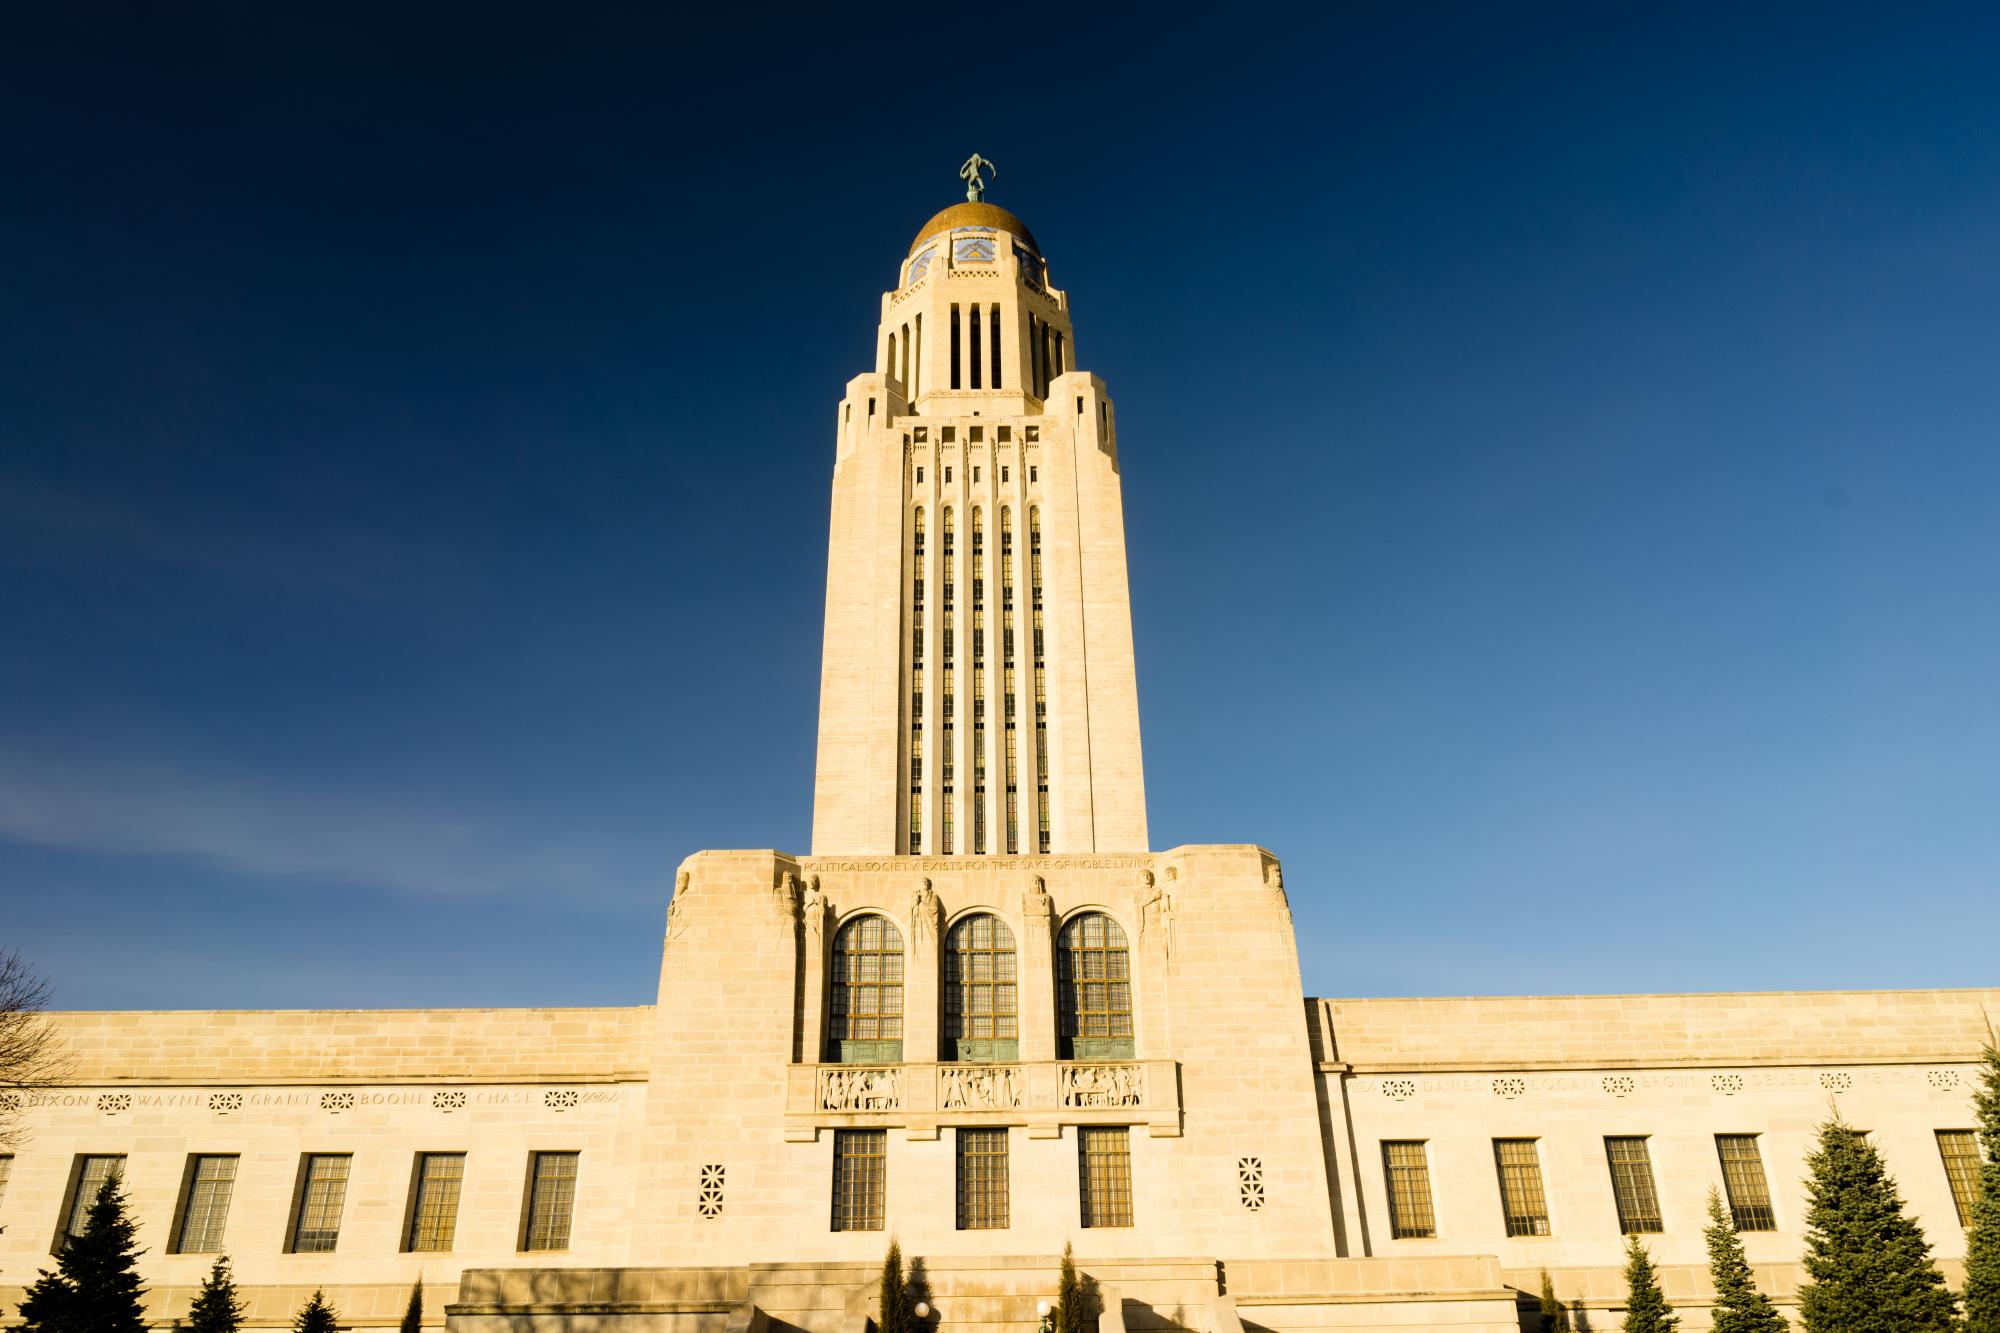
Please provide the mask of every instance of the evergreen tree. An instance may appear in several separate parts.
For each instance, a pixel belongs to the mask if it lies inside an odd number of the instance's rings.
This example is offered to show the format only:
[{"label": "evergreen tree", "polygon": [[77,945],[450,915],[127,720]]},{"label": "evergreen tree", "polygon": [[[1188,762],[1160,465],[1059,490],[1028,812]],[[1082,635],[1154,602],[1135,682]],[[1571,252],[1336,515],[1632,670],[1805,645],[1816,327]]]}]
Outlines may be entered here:
[{"label": "evergreen tree", "polygon": [[191,1306],[188,1318],[188,1333],[238,1333],[246,1310],[245,1303],[241,1300],[226,1256],[218,1256]]},{"label": "evergreen tree", "polygon": [[1981,1151],[1975,1195],[1967,1227],[1965,1267],[1965,1333],[2000,1333],[2000,1051],[1989,1041],[1982,1051],[1983,1071],[1974,1101]]},{"label": "evergreen tree", "polygon": [[19,1308],[24,1333],[73,1333],[76,1329],[94,1333],[146,1333],[143,1309],[144,1288],[134,1268],[140,1251],[135,1243],[136,1226],[126,1214],[121,1178],[115,1173],[107,1177],[88,1211],[84,1231],[64,1245],[54,1273],[43,1271],[25,1293]]},{"label": "evergreen tree", "polygon": [[879,1296],[878,1333],[916,1333],[910,1310],[899,1243],[892,1240],[886,1256],[881,1278]]},{"label": "evergreen tree", "polygon": [[337,1312],[326,1302],[322,1290],[316,1290],[301,1308],[294,1320],[293,1327],[294,1333],[338,1333]]},{"label": "evergreen tree", "polygon": [[1720,1193],[1712,1187],[1708,1197],[1709,1225],[1705,1231],[1712,1282],[1717,1292],[1712,1315],[1712,1333],[1785,1333],[1788,1325],[1767,1296],[1758,1291],[1733,1220],[1725,1213]]},{"label": "evergreen tree", "polygon": [[1675,1333],[1679,1321],[1662,1292],[1649,1255],[1636,1235],[1629,1237],[1625,1273],[1628,1288],[1627,1310],[1622,1328],[1624,1333]]},{"label": "evergreen tree", "polygon": [[1074,1263],[1071,1245],[1066,1241],[1061,1261],[1053,1333],[1093,1333],[1094,1321],[1089,1318],[1087,1295]]},{"label": "evergreen tree", "polygon": [[413,1286],[409,1301],[398,1333],[420,1333],[422,1324],[423,1298],[421,1277]]},{"label": "evergreen tree", "polygon": [[1818,1146],[1808,1159],[1808,1209],[1804,1265],[1809,1279],[1799,1293],[1805,1333],[1954,1333],[1956,1306],[1919,1227],[1904,1214],[1901,1197],[1876,1148],[1836,1116],[1819,1129]]},{"label": "evergreen tree", "polygon": [[1541,1272],[1540,1307],[1540,1333],[1571,1333],[1571,1324],[1566,1309],[1556,1295],[1552,1279],[1548,1271],[1544,1268]]}]

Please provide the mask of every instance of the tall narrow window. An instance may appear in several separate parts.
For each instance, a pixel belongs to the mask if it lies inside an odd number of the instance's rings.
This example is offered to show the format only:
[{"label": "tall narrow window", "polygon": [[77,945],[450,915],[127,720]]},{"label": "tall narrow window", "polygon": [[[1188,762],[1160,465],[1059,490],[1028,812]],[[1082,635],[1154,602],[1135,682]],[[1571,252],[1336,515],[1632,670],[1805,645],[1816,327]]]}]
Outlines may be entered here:
[{"label": "tall narrow window", "polygon": [[1426,1157],[1426,1144],[1422,1141],[1383,1141],[1382,1146],[1385,1182],[1393,1238],[1427,1238],[1436,1236],[1436,1225]]},{"label": "tall narrow window", "polygon": [[969,342],[969,387],[975,390],[982,388],[982,309],[979,305],[968,306],[967,315]]},{"label": "tall narrow window", "polygon": [[1551,1234],[1536,1141],[1532,1139],[1495,1139],[1494,1146],[1506,1234],[1510,1236],[1545,1236]]},{"label": "tall narrow window", "polygon": [[184,1184],[182,1209],[172,1248],[172,1253],[191,1254],[217,1253],[222,1249],[223,1232],[237,1170],[238,1158],[233,1155],[196,1155],[189,1158]]},{"label": "tall narrow window", "polygon": [[1004,754],[1005,850],[1009,856],[1019,853],[1018,767],[1016,735],[1016,654],[1015,650],[1013,540],[1010,509],[1003,507],[1000,512],[1000,566],[1002,709]]},{"label": "tall narrow window", "polygon": [[962,918],[947,932],[944,958],[945,1060],[1011,1061],[1018,1058],[1016,943],[1008,926],[997,917],[983,913]]},{"label": "tall narrow window", "polygon": [[938,762],[940,797],[938,832],[938,852],[948,856],[955,853],[955,647],[955,531],[953,510],[947,506],[941,511],[940,586],[940,728]]},{"label": "tall narrow window", "polygon": [[834,1134],[834,1167],[832,1213],[832,1229],[836,1231],[878,1231],[884,1228],[886,1168],[886,1130],[836,1130]]},{"label": "tall narrow window", "polygon": [[521,1249],[525,1251],[560,1251],[569,1249],[579,1157],[575,1151],[537,1152],[531,1154],[528,1196]]},{"label": "tall narrow window", "polygon": [[924,703],[925,529],[924,510],[920,507],[913,512],[911,600],[911,658],[909,714],[909,747],[908,852],[913,855],[920,854],[922,845],[923,721]]},{"label": "tall narrow window", "polygon": [[955,390],[961,389],[961,330],[960,309],[957,304],[950,305],[949,321],[950,389]]},{"label": "tall narrow window", "polygon": [[973,853],[977,856],[986,852],[987,809],[985,604],[983,528],[980,509],[972,510],[971,551],[973,739],[972,744],[973,788],[972,816],[973,824]]},{"label": "tall narrow window", "polygon": [[1002,388],[1001,323],[1001,307],[996,303],[991,308],[990,331],[990,387],[996,390]]},{"label": "tall narrow window", "polygon": [[1737,1231],[1776,1231],[1775,1216],[1762,1162],[1756,1135],[1752,1134],[1716,1135],[1717,1148],[1734,1225]]},{"label": "tall narrow window", "polygon": [[1945,1171],[1961,1227],[1969,1227],[1976,1196],[1980,1157],[1975,1132],[1971,1130],[1938,1130],[1936,1135]]},{"label": "tall narrow window", "polygon": [[1134,1049],[1128,941],[1121,926],[1104,913],[1086,912],[1071,918],[1061,929],[1056,957],[1060,1047],[1060,1059],[1133,1059]]},{"label": "tall narrow window", "polygon": [[897,378],[905,385],[906,395],[914,397],[910,377],[911,365],[910,326],[907,322],[902,327],[902,345],[901,362]]},{"label": "tall narrow window", "polygon": [[900,343],[897,333],[893,332],[888,333],[884,372],[892,379],[900,378],[898,372]]},{"label": "tall narrow window", "polygon": [[884,917],[871,914],[849,920],[836,932],[832,954],[830,1007],[831,1059],[844,1063],[898,1063],[902,1057],[904,962],[901,936],[894,924]]},{"label": "tall narrow window", "polygon": [[1658,1233],[1664,1231],[1646,1137],[1630,1137],[1606,1137],[1605,1144],[1622,1234]]},{"label": "tall narrow window", "polygon": [[922,312],[915,315],[914,326],[915,345],[912,360],[912,385],[911,396],[913,401],[921,392],[923,368]]},{"label": "tall narrow window", "polygon": [[331,1253],[336,1247],[352,1157],[346,1154],[307,1154],[303,1160],[298,1201],[290,1250],[296,1253]]},{"label": "tall narrow window", "polygon": [[1052,363],[1051,359],[1053,332],[1052,327],[1045,322],[1041,325],[1039,342],[1041,373],[1040,397],[1046,399],[1052,375]]},{"label": "tall narrow window", "polygon": [[1008,1129],[1003,1128],[981,1129],[959,1128],[957,1132],[957,1229],[1006,1229],[1009,1225]]},{"label": "tall narrow window", "polygon": [[412,1252],[446,1252],[452,1249],[466,1157],[461,1153],[425,1153],[417,1156],[411,1212],[404,1250]]},{"label": "tall narrow window", "polygon": [[1054,374],[1059,376],[1067,372],[1066,346],[1064,334],[1058,330],[1054,336]]},{"label": "tall narrow window", "polygon": [[85,1228],[90,1210],[106,1180],[115,1175],[122,1175],[126,1158],[122,1155],[86,1155],[78,1157],[75,1169],[75,1181],[63,1231],[62,1244],[81,1236]]},{"label": "tall narrow window", "polygon": [[1042,324],[1038,316],[1030,314],[1028,322],[1028,389],[1036,397],[1044,396],[1041,349]]},{"label": "tall narrow window", "polygon": [[1029,513],[1032,657],[1034,693],[1034,755],[1037,789],[1037,848],[1042,855],[1051,852],[1050,812],[1049,807],[1047,706],[1042,581],[1042,557],[1038,507],[1031,507]]},{"label": "tall narrow window", "polygon": [[1085,1227],[1128,1227],[1133,1225],[1129,1130],[1125,1127],[1080,1126],[1078,1130],[1081,1225]]}]

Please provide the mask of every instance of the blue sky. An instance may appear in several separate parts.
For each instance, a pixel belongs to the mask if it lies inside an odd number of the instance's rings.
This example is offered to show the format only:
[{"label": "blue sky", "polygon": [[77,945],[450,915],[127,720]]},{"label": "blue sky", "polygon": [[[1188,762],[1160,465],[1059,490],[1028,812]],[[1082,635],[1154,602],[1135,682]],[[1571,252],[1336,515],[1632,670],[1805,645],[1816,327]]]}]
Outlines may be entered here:
[{"label": "blue sky", "polygon": [[2000,29],[1992,9],[1373,6],[1179,20],[1152,9],[997,28],[973,10],[905,22],[711,15],[706,28],[646,7],[61,7],[0,17],[0,782],[0,929],[75,1007],[591,1004],[648,1001],[674,865],[699,847],[807,846],[833,402],[869,359],[877,302],[918,224],[957,195],[956,165],[975,148],[1001,164],[991,196],[1030,221],[1074,303],[1079,358],[1118,398],[1153,841],[1259,841],[1284,857],[1309,991],[1339,995],[1992,984],[2000,886],[2000,134],[1990,61]]}]

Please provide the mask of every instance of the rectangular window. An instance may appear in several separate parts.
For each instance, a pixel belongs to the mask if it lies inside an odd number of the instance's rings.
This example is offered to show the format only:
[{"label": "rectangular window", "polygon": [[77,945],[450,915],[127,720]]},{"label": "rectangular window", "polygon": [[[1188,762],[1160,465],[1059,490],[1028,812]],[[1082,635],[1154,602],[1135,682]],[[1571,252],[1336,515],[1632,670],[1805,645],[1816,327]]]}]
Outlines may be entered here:
[{"label": "rectangular window", "polygon": [[953,426],[943,426],[940,430],[940,441],[944,443],[951,443],[955,441],[956,428]]},{"label": "rectangular window", "polygon": [[462,1153],[418,1154],[414,1175],[411,1215],[404,1248],[411,1252],[449,1252],[453,1246],[456,1218],[463,1181],[465,1157]]},{"label": "rectangular window", "polygon": [[171,1252],[183,1254],[217,1253],[221,1251],[223,1232],[239,1159],[233,1155],[195,1155],[188,1158],[179,1223],[175,1229]]},{"label": "rectangular window", "polygon": [[973,483],[978,484],[981,480],[981,468],[975,464],[972,470],[972,479]]},{"label": "rectangular window", "polygon": [[1024,440],[1027,442],[1038,442],[1039,438],[1039,427],[1035,425],[1024,426]]},{"label": "rectangular window", "polygon": [[528,1196],[521,1249],[525,1251],[560,1251],[569,1249],[579,1156],[576,1151],[536,1152],[531,1154]]},{"label": "rectangular window", "polygon": [[1128,1227],[1133,1225],[1129,1133],[1128,1127],[1087,1127],[1078,1128],[1081,1225],[1087,1228],[1104,1227]]},{"label": "rectangular window", "polygon": [[1392,1238],[1427,1238],[1436,1236],[1436,1226],[1426,1158],[1426,1144],[1422,1141],[1383,1141],[1382,1150]]},{"label": "rectangular window", "polygon": [[917,426],[913,432],[913,440],[918,443],[923,443],[927,441],[928,432],[928,428],[923,426]]},{"label": "rectangular window", "polygon": [[351,1156],[347,1154],[308,1154],[303,1157],[290,1251],[296,1253],[327,1253],[335,1250],[351,1164]]},{"label": "rectangular window", "polygon": [[1752,1134],[1716,1135],[1716,1141],[1728,1200],[1735,1228],[1739,1231],[1777,1231],[1773,1208],[1756,1135]]},{"label": "rectangular window", "polygon": [[1607,1156],[1622,1234],[1659,1233],[1664,1231],[1650,1159],[1647,1140],[1644,1136],[1607,1137],[1605,1141]]},{"label": "rectangular window", "polygon": [[1003,484],[1008,483],[1010,471],[1009,467],[1003,465],[1001,472],[1001,481]]},{"label": "rectangular window", "polygon": [[1975,1132],[1970,1130],[1938,1130],[1936,1135],[1945,1171],[1961,1227],[1969,1226],[1976,1193],[1980,1158]]},{"label": "rectangular window", "polygon": [[1038,482],[1038,468],[1032,465],[1029,469],[1029,479],[1031,484]]},{"label": "rectangular window", "polygon": [[1008,1132],[1005,1128],[985,1129],[960,1128],[957,1132],[957,1226],[959,1230],[1008,1228],[1009,1224]]},{"label": "rectangular window", "polygon": [[1002,424],[996,427],[996,437],[998,442],[1004,443],[1011,441],[1011,426]]},{"label": "rectangular window", "polygon": [[81,1155],[76,1160],[70,1203],[65,1215],[63,1231],[58,1240],[58,1250],[70,1239],[82,1234],[91,1208],[106,1179],[114,1175],[122,1175],[126,1158],[122,1155]]},{"label": "rectangular window", "polygon": [[920,465],[915,468],[915,484],[922,485],[924,481],[924,467]]},{"label": "rectangular window", "polygon": [[982,442],[983,438],[983,427],[979,426],[972,426],[968,428],[968,441],[974,443]]},{"label": "rectangular window", "polygon": [[1537,1141],[1533,1139],[1495,1139],[1494,1147],[1506,1233],[1510,1237],[1550,1235],[1550,1229],[1543,1180],[1539,1165]]},{"label": "rectangular window", "polygon": [[878,1231],[884,1229],[886,1168],[886,1130],[836,1130],[834,1136],[834,1162],[832,1216],[832,1229],[836,1231]]}]

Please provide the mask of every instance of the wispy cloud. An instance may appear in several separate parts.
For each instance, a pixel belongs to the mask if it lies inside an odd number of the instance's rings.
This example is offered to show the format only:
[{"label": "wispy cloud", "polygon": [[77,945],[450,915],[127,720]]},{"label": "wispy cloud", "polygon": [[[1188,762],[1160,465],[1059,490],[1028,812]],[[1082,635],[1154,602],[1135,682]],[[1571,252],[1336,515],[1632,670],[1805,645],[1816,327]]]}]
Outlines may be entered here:
[{"label": "wispy cloud", "polygon": [[296,789],[255,777],[197,772],[152,760],[36,757],[0,752],[0,839],[106,855],[166,857],[247,875],[308,883],[362,885],[405,893],[470,897],[558,894],[585,900],[627,897],[664,873],[642,848],[537,826],[510,811],[451,808],[375,790],[368,793]]}]

